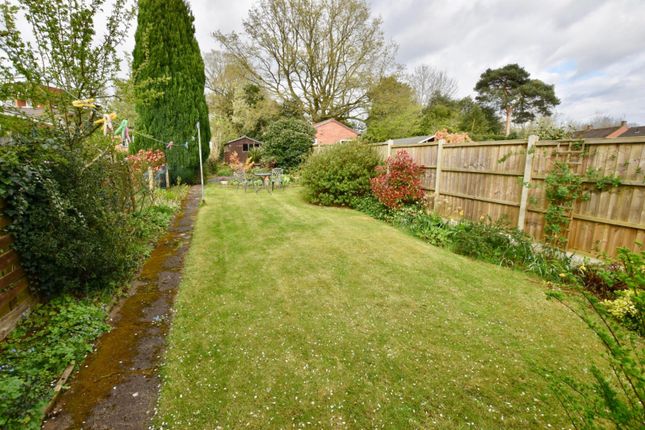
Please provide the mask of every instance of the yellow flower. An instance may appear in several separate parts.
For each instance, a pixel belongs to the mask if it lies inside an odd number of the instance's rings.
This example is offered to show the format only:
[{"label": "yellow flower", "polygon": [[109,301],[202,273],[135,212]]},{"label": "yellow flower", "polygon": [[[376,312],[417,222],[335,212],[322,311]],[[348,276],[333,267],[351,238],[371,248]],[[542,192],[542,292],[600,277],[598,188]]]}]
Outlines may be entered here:
[{"label": "yellow flower", "polygon": [[583,273],[586,269],[585,265],[584,264],[579,267],[582,272],[583,270]]}]

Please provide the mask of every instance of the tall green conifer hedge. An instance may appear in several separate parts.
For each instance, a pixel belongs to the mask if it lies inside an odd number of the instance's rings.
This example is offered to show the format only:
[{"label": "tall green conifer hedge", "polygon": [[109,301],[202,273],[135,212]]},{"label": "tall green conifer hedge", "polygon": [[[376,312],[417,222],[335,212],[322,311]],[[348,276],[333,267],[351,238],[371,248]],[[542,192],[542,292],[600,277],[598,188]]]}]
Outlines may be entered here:
[{"label": "tall green conifer hedge", "polygon": [[[207,107],[204,94],[205,77],[204,64],[195,35],[194,18],[186,0],[139,0],[139,6],[133,56],[133,76],[136,91],[140,93],[135,106],[138,117],[135,131],[153,137],[159,141],[137,135],[130,151],[136,152],[140,149],[160,149],[165,150],[173,180],[181,177],[183,181],[196,181],[199,173],[199,165],[196,123],[200,122],[203,158],[208,158],[210,135]],[[144,94],[152,92],[164,93],[150,101]],[[170,149],[166,149],[164,142],[175,143]]]}]

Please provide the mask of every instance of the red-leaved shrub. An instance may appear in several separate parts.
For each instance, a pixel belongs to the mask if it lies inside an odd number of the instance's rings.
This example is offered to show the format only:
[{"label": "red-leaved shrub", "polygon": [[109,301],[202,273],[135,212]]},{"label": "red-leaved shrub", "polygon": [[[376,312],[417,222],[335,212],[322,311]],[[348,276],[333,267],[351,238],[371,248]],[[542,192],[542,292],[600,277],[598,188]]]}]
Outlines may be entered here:
[{"label": "red-leaved shrub", "polygon": [[382,166],[378,167],[380,175],[371,179],[371,188],[373,193],[380,202],[390,208],[397,208],[407,204],[411,204],[420,201],[424,196],[424,192],[421,186],[421,176],[423,172],[423,168],[414,163],[412,159],[406,151],[400,151],[393,157],[389,157],[387,161],[387,168]]}]

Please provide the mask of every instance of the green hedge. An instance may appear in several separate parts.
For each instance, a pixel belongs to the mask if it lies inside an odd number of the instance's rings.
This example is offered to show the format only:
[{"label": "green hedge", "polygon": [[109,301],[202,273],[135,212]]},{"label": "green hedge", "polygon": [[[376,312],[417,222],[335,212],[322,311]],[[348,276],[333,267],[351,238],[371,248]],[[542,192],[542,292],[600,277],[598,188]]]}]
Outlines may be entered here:
[{"label": "green hedge", "polygon": [[381,162],[379,157],[373,148],[364,143],[352,142],[345,144],[337,144],[330,148],[322,148],[321,152],[311,155],[301,167],[301,184],[305,187],[305,199],[311,203],[328,206],[352,206],[359,198],[370,194],[370,179],[378,174],[375,169]]}]

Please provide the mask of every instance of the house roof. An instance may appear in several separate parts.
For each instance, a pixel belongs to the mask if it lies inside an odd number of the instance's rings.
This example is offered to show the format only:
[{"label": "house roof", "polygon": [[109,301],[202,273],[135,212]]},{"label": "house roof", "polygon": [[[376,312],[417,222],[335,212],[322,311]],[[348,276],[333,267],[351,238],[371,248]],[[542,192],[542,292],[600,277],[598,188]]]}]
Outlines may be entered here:
[{"label": "house roof", "polygon": [[590,129],[577,131],[574,133],[574,137],[587,138],[603,138],[618,130],[622,126],[618,126],[614,127],[610,127]]},{"label": "house roof", "polygon": [[[392,145],[407,145],[423,143],[429,142],[434,140],[434,135],[427,135],[425,136],[418,136],[410,137],[395,139],[391,139]],[[390,140],[386,141],[381,143],[388,143]]]},{"label": "house roof", "polygon": [[638,137],[642,136],[645,137],[645,126],[640,126],[636,127],[633,127],[627,130],[627,131],[620,135],[620,137]]},{"label": "house roof", "polygon": [[352,132],[358,136],[358,132],[352,128],[333,118],[329,119],[325,120],[315,124],[313,124],[313,127],[317,129],[322,126],[327,124],[332,123],[339,125],[344,128]]},{"label": "house roof", "polygon": [[621,137],[630,129],[626,121],[620,121],[622,122],[618,125],[610,127],[596,128],[592,128],[589,126],[585,129],[574,132],[574,137],[581,138],[610,138]]},{"label": "house roof", "polygon": [[249,137],[245,135],[225,143],[224,146],[237,142],[241,140],[246,139],[254,142],[260,144],[264,143],[262,142],[257,140]]}]

